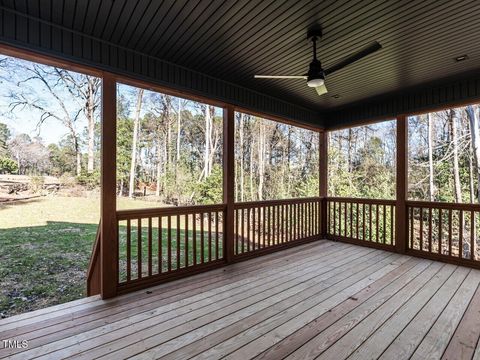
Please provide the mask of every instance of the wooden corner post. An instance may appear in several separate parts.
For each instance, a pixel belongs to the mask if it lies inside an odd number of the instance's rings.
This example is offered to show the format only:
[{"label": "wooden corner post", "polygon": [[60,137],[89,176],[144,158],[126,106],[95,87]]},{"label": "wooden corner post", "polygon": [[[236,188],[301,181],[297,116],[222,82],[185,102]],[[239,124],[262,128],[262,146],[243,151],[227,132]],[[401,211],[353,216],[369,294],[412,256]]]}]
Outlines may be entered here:
[{"label": "wooden corner post", "polygon": [[226,208],[224,222],[224,257],[226,262],[228,263],[232,262],[234,255],[234,183],[235,179],[234,152],[234,140],[235,128],[234,109],[231,105],[223,108],[223,200],[226,205]]},{"label": "wooden corner post", "polygon": [[101,142],[101,245],[100,249],[101,261],[101,294],[102,298],[110,298],[116,296],[117,291],[118,257],[117,229],[116,210],[116,116],[116,80],[109,74],[104,74],[102,86],[102,109]]},{"label": "wooden corner post", "polygon": [[328,185],[328,132],[322,129],[319,133],[319,195],[321,199],[320,226],[321,231],[320,235],[322,239],[326,238],[327,234],[327,207]]},{"label": "wooden corner post", "polygon": [[406,205],[408,185],[408,122],[405,116],[397,116],[397,129],[396,178],[396,202],[395,225],[395,247],[397,252],[401,253],[405,253],[407,249],[407,212]]}]

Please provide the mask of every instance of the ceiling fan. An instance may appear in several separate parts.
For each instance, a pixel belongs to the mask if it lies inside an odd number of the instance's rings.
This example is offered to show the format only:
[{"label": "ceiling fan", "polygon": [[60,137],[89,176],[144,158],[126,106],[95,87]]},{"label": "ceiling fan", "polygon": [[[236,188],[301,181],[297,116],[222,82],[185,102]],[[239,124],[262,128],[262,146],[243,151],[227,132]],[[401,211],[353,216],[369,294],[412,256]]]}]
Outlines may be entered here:
[{"label": "ceiling fan", "polygon": [[292,76],[288,75],[280,75],[276,76],[266,75],[254,75],[254,78],[281,79],[303,79],[307,80],[307,86],[315,88],[319,96],[327,93],[327,89],[325,83],[326,76],[335,72],[369,55],[382,48],[381,44],[375,41],[353,54],[352,54],[341,60],[328,69],[323,69],[321,63],[317,58],[316,43],[319,37],[320,39],[322,35],[321,28],[316,28],[308,31],[307,38],[312,40],[313,46],[313,59],[309,66],[308,74],[302,75],[296,75]]}]

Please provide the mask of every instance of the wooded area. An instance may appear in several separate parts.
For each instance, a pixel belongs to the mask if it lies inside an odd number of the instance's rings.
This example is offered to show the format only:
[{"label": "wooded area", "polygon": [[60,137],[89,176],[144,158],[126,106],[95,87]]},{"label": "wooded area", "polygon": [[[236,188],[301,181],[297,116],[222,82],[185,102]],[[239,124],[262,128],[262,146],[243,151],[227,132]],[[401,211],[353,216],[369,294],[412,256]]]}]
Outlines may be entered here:
[{"label": "wooded area", "polygon": [[376,199],[395,199],[395,181],[396,175],[395,171],[396,137],[396,121],[388,121],[370,125],[329,132],[329,142],[328,163],[329,179],[328,188],[330,196],[353,197]]},{"label": "wooded area", "polygon": [[469,106],[409,117],[409,198],[417,200],[437,201],[463,203],[480,203],[480,197],[480,149],[479,106],[474,104]]}]

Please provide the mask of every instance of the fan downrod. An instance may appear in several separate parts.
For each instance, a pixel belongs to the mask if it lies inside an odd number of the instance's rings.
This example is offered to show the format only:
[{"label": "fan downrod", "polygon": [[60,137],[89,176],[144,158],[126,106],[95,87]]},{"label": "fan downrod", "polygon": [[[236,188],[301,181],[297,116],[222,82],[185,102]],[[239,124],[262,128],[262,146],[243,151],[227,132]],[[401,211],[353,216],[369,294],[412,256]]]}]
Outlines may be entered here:
[{"label": "fan downrod", "polygon": [[318,26],[316,27],[310,28],[307,32],[307,39],[308,39],[317,38],[315,39],[321,38],[323,34],[322,32],[322,28]]}]

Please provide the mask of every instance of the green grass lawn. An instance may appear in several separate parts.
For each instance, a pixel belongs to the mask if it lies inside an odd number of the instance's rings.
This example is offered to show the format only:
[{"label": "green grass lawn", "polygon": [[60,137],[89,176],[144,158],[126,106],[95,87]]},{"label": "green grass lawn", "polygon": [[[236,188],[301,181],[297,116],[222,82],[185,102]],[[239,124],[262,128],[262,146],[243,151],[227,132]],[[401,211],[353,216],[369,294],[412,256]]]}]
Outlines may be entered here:
[{"label": "green grass lawn", "polygon": [[[80,298],[86,296],[86,271],[90,257],[99,219],[99,199],[94,197],[90,198],[62,197],[44,197],[16,203],[0,204],[0,314],[4,317]],[[118,208],[142,208],[158,206],[158,204],[142,200],[120,199]],[[146,254],[147,243],[144,239],[142,243],[143,254]],[[136,254],[136,244],[132,242],[132,254]],[[158,252],[158,244],[153,242],[154,253]],[[162,250],[166,255],[166,243],[162,243]],[[125,253],[121,242],[121,258]],[[180,247],[185,246],[181,240]],[[156,261],[154,267],[159,265]],[[161,232],[166,236],[166,231]],[[174,239],[173,245],[177,246]],[[185,235],[182,231],[181,236]]]}]

